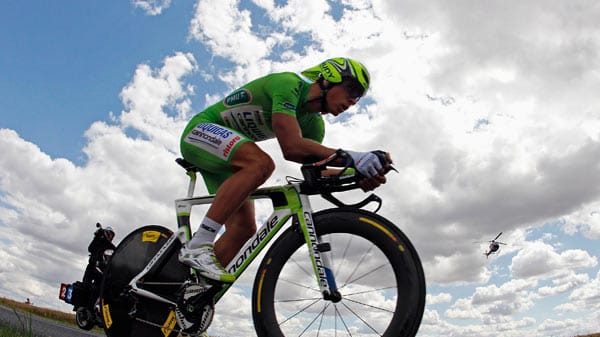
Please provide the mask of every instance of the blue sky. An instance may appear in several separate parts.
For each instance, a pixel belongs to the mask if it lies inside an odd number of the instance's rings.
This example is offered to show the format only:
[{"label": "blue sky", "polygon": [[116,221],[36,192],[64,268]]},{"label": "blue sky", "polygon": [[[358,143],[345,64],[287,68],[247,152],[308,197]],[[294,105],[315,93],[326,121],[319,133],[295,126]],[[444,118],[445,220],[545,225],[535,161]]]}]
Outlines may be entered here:
[{"label": "blue sky", "polygon": [[[0,90],[3,103],[2,126],[19,130],[22,136],[43,147],[48,154],[54,157],[64,157],[82,164],[84,159],[81,149],[86,144],[82,132],[95,120],[108,120],[108,111],[119,112],[123,107],[119,99],[119,93],[124,85],[130,80],[137,64],[144,62],[156,64],[175,50],[190,49],[192,43],[186,37],[194,3],[190,1],[175,2],[163,15],[149,16],[126,1],[116,3],[108,6],[98,1],[64,1],[60,6],[46,1],[6,1],[1,4],[2,8],[0,15],[3,27],[0,33],[1,48],[0,67],[4,70],[0,82]],[[201,52],[201,46],[196,43],[194,49]]]},{"label": "blue sky", "polygon": [[[596,96],[600,85],[600,29],[597,24],[600,8],[593,0],[507,2],[382,0],[288,1],[253,0],[122,1],[109,4],[99,1],[6,1],[0,3],[0,261],[0,296],[22,299],[29,297],[39,305],[70,311],[52,295],[61,283],[80,279],[86,262],[86,248],[96,221],[115,227],[118,241],[141,224],[173,224],[172,201],[183,193],[187,181],[173,161],[179,155],[178,136],[190,117],[244,82],[273,71],[300,71],[329,57],[344,55],[363,61],[372,73],[372,87],[367,98],[337,119],[327,118],[326,145],[357,150],[383,149],[390,152],[399,171],[376,193],[385,199],[381,214],[395,222],[412,240],[420,254],[428,279],[428,303],[419,336],[509,336],[567,336],[600,331],[600,266],[600,186],[600,103]],[[217,305],[217,315],[209,333],[227,337],[231,321],[242,336],[253,336],[248,294],[253,270]],[[275,141],[259,144],[273,156],[278,167],[267,184],[279,183],[284,176],[298,174],[296,165],[284,161]],[[502,230],[500,255],[484,258],[485,245],[472,242],[493,239]],[[268,212],[259,207],[259,218]]]}]

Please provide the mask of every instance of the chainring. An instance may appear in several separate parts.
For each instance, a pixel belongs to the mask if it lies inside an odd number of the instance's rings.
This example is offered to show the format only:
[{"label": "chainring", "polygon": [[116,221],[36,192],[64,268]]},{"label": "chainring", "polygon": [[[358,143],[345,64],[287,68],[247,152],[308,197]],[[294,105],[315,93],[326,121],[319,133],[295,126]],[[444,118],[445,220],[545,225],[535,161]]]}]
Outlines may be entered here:
[{"label": "chainring", "polygon": [[211,288],[208,284],[192,283],[184,286],[178,298],[177,305],[175,311],[177,322],[183,332],[191,333],[202,332],[206,330],[211,323],[214,316],[214,304],[212,296],[207,290]]}]

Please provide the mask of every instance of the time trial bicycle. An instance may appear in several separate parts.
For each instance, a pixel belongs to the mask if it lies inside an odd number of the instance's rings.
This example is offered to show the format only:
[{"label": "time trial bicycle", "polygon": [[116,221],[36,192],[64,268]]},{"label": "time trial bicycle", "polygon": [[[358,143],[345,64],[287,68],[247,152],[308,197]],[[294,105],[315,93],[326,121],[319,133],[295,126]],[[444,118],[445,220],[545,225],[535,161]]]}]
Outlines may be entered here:
[{"label": "time trial bicycle", "polygon": [[[359,188],[359,174],[345,167],[341,174],[328,176],[323,175],[325,168],[340,155],[339,151],[325,160],[301,166],[303,180],[288,177],[287,185],[260,188],[251,194],[251,200],[270,199],[274,211],[225,268],[238,279],[267,245],[274,239],[259,265],[254,282],[251,302],[254,325],[258,337],[326,336],[360,336],[407,337],[416,335],[424,312],[426,285],[421,262],[413,245],[396,225],[376,213],[381,206],[382,200],[374,194],[355,204],[347,205],[331,194]],[[191,238],[190,219],[192,206],[211,204],[215,195],[193,197],[198,169],[180,157],[177,161],[186,171],[189,178],[187,197],[175,200],[178,228],[175,232],[161,226],[147,226],[136,229],[120,242],[105,272],[101,294],[101,302],[105,331],[108,337],[144,337],[198,336],[207,329],[213,318],[215,305],[233,285],[205,279],[178,260],[179,249]],[[309,197],[319,195],[334,204],[335,208],[313,212]],[[372,202],[379,205],[374,212],[361,209]]]}]

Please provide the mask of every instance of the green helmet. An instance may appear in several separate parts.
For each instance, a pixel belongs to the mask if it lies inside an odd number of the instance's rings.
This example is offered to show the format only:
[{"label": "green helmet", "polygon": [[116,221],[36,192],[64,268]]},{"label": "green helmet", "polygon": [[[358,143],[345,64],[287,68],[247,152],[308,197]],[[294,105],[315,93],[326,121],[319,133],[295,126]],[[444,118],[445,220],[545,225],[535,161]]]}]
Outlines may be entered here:
[{"label": "green helmet", "polygon": [[301,74],[310,79],[315,81],[321,78],[335,84],[341,83],[345,80],[349,79],[354,80],[362,87],[362,92],[361,97],[369,88],[370,77],[369,73],[365,66],[358,61],[348,58],[337,57],[329,59],[314,67],[304,70]]}]

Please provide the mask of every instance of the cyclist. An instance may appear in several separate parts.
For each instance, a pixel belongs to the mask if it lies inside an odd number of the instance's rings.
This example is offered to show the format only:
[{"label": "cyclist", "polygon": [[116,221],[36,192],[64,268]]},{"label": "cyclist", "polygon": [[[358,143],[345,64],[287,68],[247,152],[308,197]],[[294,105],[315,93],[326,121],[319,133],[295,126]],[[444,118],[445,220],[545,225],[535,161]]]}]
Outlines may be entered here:
[{"label": "cyclist", "polygon": [[84,285],[91,289],[92,284],[99,287],[102,276],[102,273],[97,270],[98,267],[102,272],[104,268],[103,261],[103,255],[106,249],[110,249],[114,250],[116,248],[112,242],[115,235],[114,230],[109,226],[103,228],[98,222],[95,227],[99,228],[95,231],[93,239],[88,246],[89,258],[88,264],[84,273],[83,280]]},{"label": "cyclist", "polygon": [[[266,181],[276,167],[270,156],[259,148],[255,142],[276,137],[285,159],[300,163],[325,158],[335,153],[336,149],[321,145],[324,135],[324,122],[321,114],[330,114],[337,116],[358,102],[369,88],[369,74],[364,65],[354,59],[338,57],[326,60],[318,65],[305,70],[301,74],[314,82],[308,82],[293,72],[273,73],[250,82],[236,90],[223,99],[193,117],[185,128],[181,138],[181,153],[186,160],[199,167],[209,193],[215,193],[215,199],[191,240],[181,249],[179,260],[200,272],[204,277],[225,282],[233,282],[235,278],[222,267],[230,262],[241,247],[256,231],[254,204],[247,199],[251,193]],[[364,191],[371,190],[386,182],[382,165],[375,152],[346,151],[354,167],[365,177],[359,184]],[[216,235],[224,224],[227,230],[215,243]],[[387,161],[391,163],[390,156],[386,153]],[[339,166],[346,164],[340,161]]]}]

